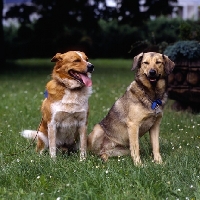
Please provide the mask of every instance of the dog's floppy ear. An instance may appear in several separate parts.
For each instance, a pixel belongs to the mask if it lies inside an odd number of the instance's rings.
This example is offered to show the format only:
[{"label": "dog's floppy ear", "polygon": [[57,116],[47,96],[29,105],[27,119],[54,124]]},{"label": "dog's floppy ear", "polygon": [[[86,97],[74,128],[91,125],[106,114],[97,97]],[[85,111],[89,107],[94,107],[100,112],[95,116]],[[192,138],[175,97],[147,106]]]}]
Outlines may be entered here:
[{"label": "dog's floppy ear", "polygon": [[51,60],[51,62],[56,62],[62,60],[61,54],[62,55],[61,53],[57,53]]},{"label": "dog's floppy ear", "polygon": [[133,61],[132,70],[131,68],[132,71],[136,69],[141,62],[143,57],[144,53],[140,53],[139,55],[135,56]]},{"label": "dog's floppy ear", "polygon": [[169,57],[163,54],[162,56],[165,62],[165,72],[168,76],[173,70],[175,65],[175,63],[168,58]]}]

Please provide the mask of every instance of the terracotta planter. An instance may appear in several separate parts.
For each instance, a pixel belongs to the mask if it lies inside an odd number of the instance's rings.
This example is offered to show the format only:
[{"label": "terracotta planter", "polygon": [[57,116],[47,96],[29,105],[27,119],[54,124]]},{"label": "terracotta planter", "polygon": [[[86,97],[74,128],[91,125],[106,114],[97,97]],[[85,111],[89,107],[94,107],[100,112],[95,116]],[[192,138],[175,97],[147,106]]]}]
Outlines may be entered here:
[{"label": "terracotta planter", "polygon": [[192,62],[184,61],[175,62],[176,64],[172,74],[169,75],[168,80],[168,92],[169,98],[174,100],[179,104],[178,107],[181,107],[182,104],[185,110],[186,107],[190,107],[192,110],[197,111],[200,109],[200,60]]}]

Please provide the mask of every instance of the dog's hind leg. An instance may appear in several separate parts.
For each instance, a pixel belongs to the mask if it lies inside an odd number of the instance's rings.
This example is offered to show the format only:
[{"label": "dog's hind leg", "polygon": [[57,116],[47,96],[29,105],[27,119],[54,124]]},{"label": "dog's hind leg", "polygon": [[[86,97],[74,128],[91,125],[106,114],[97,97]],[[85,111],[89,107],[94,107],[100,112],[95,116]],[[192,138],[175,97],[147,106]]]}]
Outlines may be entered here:
[{"label": "dog's hind leg", "polygon": [[126,155],[130,155],[130,149],[123,147],[115,147],[115,148],[108,150],[107,150],[103,153],[101,155],[101,159],[105,162],[107,161],[109,157],[122,156]]},{"label": "dog's hind leg", "polygon": [[24,137],[30,139],[37,140],[37,142],[36,151],[40,153],[41,155],[43,151],[43,150],[48,147],[48,139],[47,137],[43,132],[34,130],[25,130],[20,134]]},{"label": "dog's hind leg", "polygon": [[46,145],[45,144],[41,138],[38,138],[37,142],[36,151],[40,153],[41,155],[44,150]]},{"label": "dog's hind leg", "polygon": [[92,132],[89,134],[88,139],[88,150],[100,156],[103,161],[107,161],[109,157],[117,156],[121,156],[130,154],[130,152],[129,148],[118,144],[115,142],[109,139],[106,135],[104,131],[99,124],[96,124]]},{"label": "dog's hind leg", "polygon": [[49,146],[48,142],[48,138],[47,127],[44,125],[46,125],[43,121],[39,128],[39,131],[37,131],[38,136],[37,138],[37,142],[36,151],[40,153],[41,155],[43,151]]},{"label": "dog's hind leg", "polygon": [[93,129],[93,130],[89,135],[87,141],[88,150],[98,155],[99,155],[102,147],[105,135],[104,131],[99,124],[96,124]]},{"label": "dog's hind leg", "polygon": [[114,138],[109,138],[109,136],[105,135],[102,143],[100,152],[99,154],[102,160],[105,162],[107,161],[109,157],[114,157],[119,156],[130,155],[130,149],[129,147],[122,144],[120,144],[116,141],[115,140]]}]

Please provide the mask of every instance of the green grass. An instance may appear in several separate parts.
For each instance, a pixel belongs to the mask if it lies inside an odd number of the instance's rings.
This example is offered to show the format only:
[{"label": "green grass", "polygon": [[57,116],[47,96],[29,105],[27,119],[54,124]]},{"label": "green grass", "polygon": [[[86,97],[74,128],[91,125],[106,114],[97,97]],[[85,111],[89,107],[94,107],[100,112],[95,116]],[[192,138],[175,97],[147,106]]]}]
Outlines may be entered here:
[{"label": "green grass", "polygon": [[[120,200],[124,199],[128,200],[165,199],[171,200],[176,199],[200,199],[200,115],[196,115],[180,112],[175,112],[169,108],[172,101],[169,101],[165,111],[161,127],[160,142],[162,155],[164,164],[158,166],[152,162],[150,143],[148,134],[141,138],[141,158],[144,164],[141,168],[134,166],[130,156],[126,156],[117,158],[110,158],[107,163],[102,163],[98,157],[89,154],[86,162],[79,162],[79,154],[69,156],[58,154],[56,163],[50,159],[48,152],[40,157],[35,151],[35,144],[26,150],[30,143],[18,134],[24,129],[36,129],[41,119],[40,106],[43,99],[43,92],[46,84],[49,79],[54,64],[47,60],[42,60],[32,59],[30,60],[19,60],[14,63],[7,63],[7,69],[0,74],[0,165],[0,199],[61,199],[75,200],[79,199],[98,200]],[[133,60],[110,60],[100,59],[91,61],[95,66],[95,70],[93,74],[93,93],[90,99],[90,113],[89,118],[88,133],[92,130],[93,126],[103,118],[116,99],[122,95],[134,77],[134,73],[130,71]],[[18,154],[10,157],[6,154],[16,153]]]}]

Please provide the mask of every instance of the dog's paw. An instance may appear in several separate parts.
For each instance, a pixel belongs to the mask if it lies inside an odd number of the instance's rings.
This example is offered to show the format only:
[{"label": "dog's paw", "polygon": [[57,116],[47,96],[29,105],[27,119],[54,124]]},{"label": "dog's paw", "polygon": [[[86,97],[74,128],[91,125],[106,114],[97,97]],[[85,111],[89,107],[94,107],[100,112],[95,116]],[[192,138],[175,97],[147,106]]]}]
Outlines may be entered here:
[{"label": "dog's paw", "polygon": [[83,157],[80,157],[80,162],[82,162],[86,160],[86,158],[85,157],[81,158]]},{"label": "dog's paw", "polygon": [[154,163],[158,164],[162,164],[163,163],[162,159],[158,160],[153,160]]},{"label": "dog's paw", "polygon": [[56,156],[52,156],[54,157],[51,156],[51,157],[52,161],[56,162]]},{"label": "dog's paw", "polygon": [[160,154],[158,154],[154,156],[154,162],[157,164],[162,164],[162,156],[161,158]]},{"label": "dog's paw", "polygon": [[137,166],[142,166],[142,162],[139,156],[134,158],[133,159],[134,165]]},{"label": "dog's paw", "polygon": [[53,158],[51,159],[55,161],[56,159],[56,147],[50,147],[49,149],[50,153],[50,157]]},{"label": "dog's paw", "polygon": [[80,160],[81,162],[85,160],[86,160],[86,152],[81,152],[80,155]]},{"label": "dog's paw", "polygon": [[109,156],[105,153],[101,155],[101,160],[102,158],[103,162],[107,162]]}]

